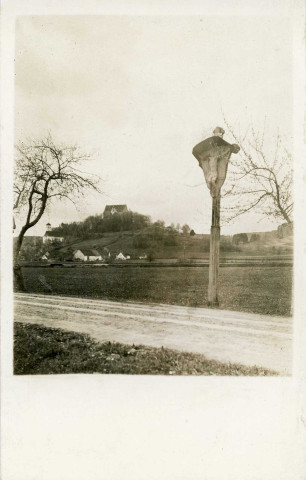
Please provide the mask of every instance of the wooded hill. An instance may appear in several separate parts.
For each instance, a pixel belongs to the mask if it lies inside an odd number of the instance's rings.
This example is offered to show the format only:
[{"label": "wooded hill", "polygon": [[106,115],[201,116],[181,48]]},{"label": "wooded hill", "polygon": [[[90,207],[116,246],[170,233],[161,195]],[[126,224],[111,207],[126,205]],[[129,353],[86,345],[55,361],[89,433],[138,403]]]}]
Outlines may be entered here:
[{"label": "wooded hill", "polygon": [[[196,235],[187,224],[182,226],[173,224],[166,226],[164,221],[160,220],[153,222],[150,217],[130,211],[122,214],[115,214],[105,218],[101,215],[88,217],[84,222],[66,224],[62,224],[50,232],[51,235],[65,237],[64,245],[57,245],[57,256],[64,257],[70,256],[75,249],[97,249],[102,255],[110,251],[111,260],[120,252],[134,259],[144,256],[151,260],[155,258],[175,258],[186,259],[187,255],[191,258],[200,258],[208,255],[209,249],[209,235]],[[238,251],[237,247],[231,244],[230,238],[223,237],[221,244],[221,249],[225,248],[230,251]]]},{"label": "wooded hill", "polygon": [[[134,232],[139,231],[149,226],[165,227],[164,222],[160,221],[156,222],[153,224],[149,216],[130,211],[120,214],[114,214],[103,218],[103,215],[90,216],[81,222],[63,223],[59,226],[51,230],[50,234],[56,236],[57,236],[87,239],[93,238],[97,238],[102,234],[108,232],[115,232],[130,231]],[[175,230],[174,224],[172,229]]]}]

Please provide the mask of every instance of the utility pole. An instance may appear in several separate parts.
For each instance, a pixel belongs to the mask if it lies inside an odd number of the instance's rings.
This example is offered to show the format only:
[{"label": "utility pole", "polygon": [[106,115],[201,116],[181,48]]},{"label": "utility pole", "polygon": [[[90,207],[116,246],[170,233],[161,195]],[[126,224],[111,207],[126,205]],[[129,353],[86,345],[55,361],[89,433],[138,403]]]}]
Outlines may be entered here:
[{"label": "utility pole", "polygon": [[213,132],[213,136],[204,140],[195,146],[192,152],[203,171],[207,186],[209,188],[212,199],[212,219],[210,237],[210,254],[209,271],[208,306],[219,306],[218,291],[218,279],[220,248],[220,210],[221,188],[225,180],[230,157],[232,153],[239,153],[240,147],[235,144],[230,144],[223,140],[223,136],[225,132],[221,127],[216,127]]}]

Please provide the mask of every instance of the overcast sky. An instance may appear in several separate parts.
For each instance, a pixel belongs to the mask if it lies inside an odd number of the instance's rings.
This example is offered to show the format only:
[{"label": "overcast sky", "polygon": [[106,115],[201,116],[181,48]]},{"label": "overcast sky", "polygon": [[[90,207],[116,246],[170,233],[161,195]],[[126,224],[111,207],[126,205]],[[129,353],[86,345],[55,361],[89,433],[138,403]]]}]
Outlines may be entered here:
[{"label": "overcast sky", "polygon": [[[48,221],[54,226],[62,222],[83,220],[89,215],[102,213],[106,204],[126,204],[131,209],[171,223],[187,223],[197,232],[209,233],[211,214],[211,201],[202,172],[191,152],[194,145],[211,134],[215,126],[224,126],[222,111],[237,130],[243,131],[252,122],[256,129],[262,129],[265,117],[271,129],[278,128],[290,140],[292,133],[292,53],[290,22],[288,18],[276,17],[224,17],[174,16],[70,16],[19,17],[16,26],[15,91],[16,141],[40,137],[50,131],[56,141],[67,143],[77,143],[83,151],[94,153],[94,159],[86,170],[99,174],[104,180],[104,195],[87,197],[77,210],[70,204],[55,204],[44,215],[38,226],[28,234],[42,234]],[[258,217],[251,213],[228,225],[222,226],[222,234],[232,234],[237,232],[271,230],[276,226],[269,219],[258,223]],[[233,140],[225,133],[225,140]]]}]

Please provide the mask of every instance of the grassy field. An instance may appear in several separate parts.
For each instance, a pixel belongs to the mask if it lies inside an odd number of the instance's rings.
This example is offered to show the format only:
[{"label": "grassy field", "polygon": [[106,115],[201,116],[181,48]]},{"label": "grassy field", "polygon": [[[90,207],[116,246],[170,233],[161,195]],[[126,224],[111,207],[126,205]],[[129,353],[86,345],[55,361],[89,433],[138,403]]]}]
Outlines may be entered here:
[{"label": "grassy field", "polygon": [[[208,268],[191,267],[187,268],[179,267],[144,268],[133,266],[122,268],[109,266],[105,268],[86,267],[68,268],[23,268],[26,288],[28,292],[44,293],[105,299],[141,301],[145,302],[164,303],[188,306],[207,306]],[[266,314],[286,316],[290,315],[292,288],[292,267],[265,267],[254,266],[250,267],[229,267],[220,269],[220,308]]]},{"label": "grassy field", "polygon": [[92,340],[89,336],[30,324],[15,323],[14,331],[14,375],[39,374],[101,373],[106,374],[196,375],[248,376],[269,375],[277,375],[277,373],[260,367],[248,367],[238,364],[228,364],[206,359],[204,355],[179,352],[169,349],[148,347],[140,345],[126,345],[111,342],[99,343]]}]

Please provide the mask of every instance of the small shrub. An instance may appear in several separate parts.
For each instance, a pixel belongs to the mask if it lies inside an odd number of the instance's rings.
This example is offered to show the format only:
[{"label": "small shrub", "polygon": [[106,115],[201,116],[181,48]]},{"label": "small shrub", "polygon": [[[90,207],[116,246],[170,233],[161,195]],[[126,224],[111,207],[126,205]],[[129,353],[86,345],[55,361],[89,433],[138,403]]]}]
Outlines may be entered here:
[{"label": "small shrub", "polygon": [[150,241],[148,237],[144,235],[138,235],[133,237],[133,247],[136,248],[146,248],[150,245]]},{"label": "small shrub", "polygon": [[237,245],[241,243],[248,243],[248,237],[246,233],[238,233],[240,234],[236,234],[233,236],[232,243],[235,245]]},{"label": "small shrub", "polygon": [[170,235],[165,237],[163,242],[164,246],[176,246],[177,244],[177,240],[174,235]]}]

